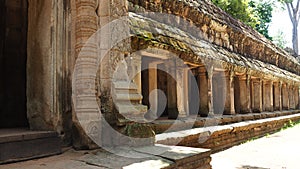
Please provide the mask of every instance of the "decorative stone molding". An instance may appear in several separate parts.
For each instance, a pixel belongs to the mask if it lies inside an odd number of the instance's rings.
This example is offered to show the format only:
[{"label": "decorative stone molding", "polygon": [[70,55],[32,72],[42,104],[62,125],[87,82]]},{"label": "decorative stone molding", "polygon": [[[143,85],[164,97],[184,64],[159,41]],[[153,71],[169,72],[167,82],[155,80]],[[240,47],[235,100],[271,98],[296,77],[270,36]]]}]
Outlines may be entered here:
[{"label": "decorative stone molding", "polygon": [[[283,69],[290,71],[299,75],[300,71],[300,66],[296,59],[283,50],[277,47],[260,34],[244,24],[234,19],[230,16],[207,0],[201,1],[185,0],[181,1],[177,0],[173,1],[168,0],[154,1],[149,0],[141,1],[129,0],[129,11],[136,12],[136,13],[148,11],[162,13],[169,13],[181,17],[176,24],[181,27],[182,30],[189,32],[189,26],[181,25],[180,19],[187,20],[191,22],[201,30],[201,33],[197,32],[191,34],[196,37],[203,38],[207,41],[218,45],[227,49],[227,50],[241,54],[251,58],[275,65]],[[174,24],[172,19],[169,24]]]},{"label": "decorative stone molding", "polygon": [[[76,59],[79,54],[83,56],[76,61],[76,65],[75,76],[78,78],[73,80],[77,80],[72,84],[76,86],[76,89],[73,89],[73,101],[75,101],[74,105],[76,106],[73,114],[74,132],[75,132],[73,140],[74,140],[74,146],[78,148],[86,147],[90,149],[98,147],[94,143],[89,136],[94,136],[94,138],[97,138],[97,133],[101,133],[101,118],[99,113],[99,109],[96,98],[96,87],[97,53],[97,46],[96,39],[89,40],[96,32],[98,28],[98,17],[96,11],[98,7],[98,0],[75,0],[76,10],[75,25],[76,29],[75,32],[76,41],[75,45],[76,55]],[[98,143],[102,141],[97,139]]]}]

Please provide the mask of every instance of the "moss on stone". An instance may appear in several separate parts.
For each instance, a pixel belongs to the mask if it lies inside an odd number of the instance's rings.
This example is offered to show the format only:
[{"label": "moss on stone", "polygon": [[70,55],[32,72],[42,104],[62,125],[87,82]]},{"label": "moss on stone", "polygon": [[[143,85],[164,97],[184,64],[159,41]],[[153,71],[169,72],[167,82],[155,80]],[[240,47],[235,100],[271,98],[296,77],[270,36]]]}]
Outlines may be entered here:
[{"label": "moss on stone", "polygon": [[131,124],[127,124],[125,128],[125,134],[130,137],[141,138],[147,138],[154,137],[155,135],[155,134],[150,125],[137,123],[133,123]]}]

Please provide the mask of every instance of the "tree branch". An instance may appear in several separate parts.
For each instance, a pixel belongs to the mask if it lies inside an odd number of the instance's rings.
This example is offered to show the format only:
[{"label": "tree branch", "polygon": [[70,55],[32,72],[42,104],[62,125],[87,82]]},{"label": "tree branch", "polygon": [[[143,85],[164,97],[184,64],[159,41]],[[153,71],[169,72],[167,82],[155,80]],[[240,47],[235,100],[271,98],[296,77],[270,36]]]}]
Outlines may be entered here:
[{"label": "tree branch", "polygon": [[288,5],[291,5],[291,3],[286,3],[286,4],[290,18],[293,24],[294,22],[294,20],[292,10],[291,8],[293,7]]},{"label": "tree branch", "polygon": [[299,11],[299,4],[300,0],[297,0],[297,3],[296,8],[298,14]]},{"label": "tree branch", "polygon": [[296,6],[297,10],[296,17],[297,23],[299,20],[300,14],[299,3],[300,5],[300,0],[297,0],[297,8]]},{"label": "tree branch", "polygon": [[296,13],[295,9],[296,10],[294,7],[293,3],[291,2],[289,2],[290,5],[294,15]]}]

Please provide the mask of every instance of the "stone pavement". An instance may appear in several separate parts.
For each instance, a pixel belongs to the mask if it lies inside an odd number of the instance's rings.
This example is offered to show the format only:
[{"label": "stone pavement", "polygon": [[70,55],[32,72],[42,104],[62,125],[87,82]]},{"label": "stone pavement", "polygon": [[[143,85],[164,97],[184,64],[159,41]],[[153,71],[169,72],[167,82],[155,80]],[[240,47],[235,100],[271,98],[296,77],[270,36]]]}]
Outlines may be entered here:
[{"label": "stone pavement", "polygon": [[300,125],[295,126],[295,127],[267,136],[263,138],[252,141],[246,143],[212,155],[212,162],[211,162],[213,169],[300,169]]},{"label": "stone pavement", "polygon": [[198,148],[194,148],[175,146],[154,145],[156,146],[140,147],[141,148],[126,147],[122,147],[110,149],[109,152],[101,150],[87,151],[75,151],[71,149],[60,155],[51,157],[10,164],[0,165],[0,169],[122,169],[120,168],[129,169],[137,169],[141,168],[146,169],[155,169],[166,168],[164,169],[179,168],[192,169],[196,168],[203,169],[207,169],[211,168],[210,163],[211,159],[210,154],[211,154],[210,150]]},{"label": "stone pavement", "polygon": [[[89,169],[126,168],[151,168],[161,168],[165,167],[176,168],[180,163],[192,162],[188,160],[177,160],[180,159],[185,159],[189,156],[193,157],[194,161],[198,161],[203,158],[203,155],[207,157],[209,152],[204,149],[196,149],[190,148],[186,149],[177,147],[176,150],[172,147],[167,148],[168,152],[161,154],[161,148],[157,148],[149,147],[150,148],[134,149],[121,148],[114,151],[120,154],[128,156],[137,156],[141,157],[145,156],[144,159],[128,158],[97,150],[93,151],[75,151],[72,149],[67,150],[61,155],[22,162],[3,165],[0,165],[0,169]],[[295,127],[252,141],[246,143],[212,155],[212,160],[211,164],[213,169],[300,169],[300,125],[295,126]],[[202,157],[197,155],[198,153],[202,154]]]}]

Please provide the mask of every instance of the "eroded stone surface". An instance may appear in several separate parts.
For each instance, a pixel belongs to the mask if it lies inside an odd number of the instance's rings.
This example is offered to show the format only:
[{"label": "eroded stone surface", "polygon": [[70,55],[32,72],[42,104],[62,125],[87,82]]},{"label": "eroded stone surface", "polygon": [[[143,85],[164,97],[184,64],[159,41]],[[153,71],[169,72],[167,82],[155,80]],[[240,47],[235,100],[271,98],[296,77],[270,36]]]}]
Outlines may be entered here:
[{"label": "eroded stone surface", "polygon": [[[89,133],[102,133],[100,113],[105,117],[111,126],[117,128],[122,133],[138,136],[140,130],[148,130],[141,135],[153,136],[153,130],[148,126],[143,128],[134,125],[123,119],[122,124],[118,123],[120,112],[116,111],[113,101],[112,91],[113,75],[119,63],[130,57],[132,52],[148,48],[167,50],[167,53],[158,53],[161,57],[170,53],[174,53],[185,62],[193,66],[215,65],[207,70],[194,70],[194,74],[207,81],[202,86],[201,94],[203,105],[199,106],[204,116],[214,113],[214,92],[224,93],[214,89],[214,69],[226,70],[226,81],[230,90],[239,85],[240,99],[234,99],[234,90],[226,96],[226,114],[273,111],[272,84],[279,84],[274,93],[282,93],[282,97],[275,97],[275,108],[279,110],[299,109],[299,77],[300,67],[296,60],[257,33],[240,22],[235,20],[207,1],[180,0],[172,1],[165,0],[157,1],[148,0],[142,1],[130,0],[126,1],[96,0],[81,0],[42,2],[35,0],[29,0],[28,33],[27,103],[29,123],[32,129],[44,129],[57,131],[63,138],[66,144],[72,144],[77,148],[93,148],[97,147],[87,135]],[[112,30],[116,33],[100,42],[93,41],[86,45],[87,40],[102,26],[109,22],[123,16],[129,16],[129,22],[123,21],[113,26]],[[182,118],[188,115],[184,107],[184,102],[180,94],[185,88],[181,87],[173,87],[168,97],[172,102],[169,104],[173,112],[169,114],[174,118],[178,113]],[[72,89],[71,84],[73,70],[75,63],[79,64],[79,75],[90,75],[86,78],[81,77],[76,85],[80,86],[79,91],[77,100],[72,103],[71,98]],[[270,117],[274,114],[260,114],[262,115],[226,117],[227,122],[249,120]],[[160,13],[170,13],[182,18],[168,18],[162,21],[159,15],[137,14],[137,12],[153,11]],[[258,87],[263,89],[265,93],[252,91],[254,96],[264,96],[264,99],[251,98],[250,91],[254,79],[259,79]],[[141,102],[141,78],[137,78],[135,82],[138,86],[134,96],[136,102]],[[130,31],[134,36],[112,46],[110,40],[114,41],[121,35],[129,35]],[[96,63],[97,57],[97,51],[103,54],[106,50],[110,50],[98,68]],[[138,111],[133,112],[140,116],[146,111],[145,107],[139,104]],[[183,120],[179,122],[181,130],[193,122]],[[142,64],[138,60],[130,67],[138,70]],[[236,100],[242,102],[238,110],[233,111]],[[80,51],[85,54],[86,60],[78,59]],[[126,75],[128,68],[124,61],[125,67],[121,75]],[[234,83],[234,76],[239,76],[240,81]],[[183,78],[182,72],[176,72],[176,76]],[[80,114],[75,113],[75,108],[82,110]],[[207,124],[215,124],[208,117]],[[199,120],[196,125],[201,126],[204,122]],[[165,123],[163,128],[168,128],[171,124]],[[262,101],[268,103],[263,108]],[[170,99],[172,95],[179,98]],[[82,124],[79,118],[84,119]],[[83,91],[88,91],[86,96]],[[87,48],[83,48],[85,44]]]},{"label": "eroded stone surface", "polygon": [[264,119],[253,121],[248,121],[242,122],[221,126],[214,126],[208,127],[198,128],[176,132],[166,133],[156,135],[156,142],[160,144],[171,145],[179,145],[191,147],[195,147],[210,148],[214,152],[220,151],[223,149],[225,149],[241,143],[245,141],[254,137],[260,137],[266,134],[275,132],[291,121],[300,121],[300,115],[298,114],[286,116]]},{"label": "eroded stone surface", "polygon": [[192,148],[184,147],[168,146],[159,145],[155,146],[143,147],[138,148],[126,147],[113,148],[109,150],[111,152],[100,151],[100,150],[81,152],[71,150],[61,155],[37,160],[4,165],[0,168],[7,169],[12,169],[10,168],[19,169],[57,169],[62,168],[69,169],[73,168],[110,169],[116,169],[120,168],[129,169],[141,168],[158,169],[163,168],[167,169],[176,168],[198,168],[202,169],[207,168],[211,168],[210,164],[210,151],[206,149]]},{"label": "eroded stone surface", "polygon": [[[166,0],[158,1],[152,1],[148,0],[143,2],[129,0],[129,10],[137,13],[147,11],[162,13],[170,13],[182,17],[182,20],[187,19],[191,20],[193,24],[198,26],[201,30],[200,36],[210,42],[226,48],[234,52],[247,55],[264,62],[270,63],[295,73],[299,74],[299,63],[286,52],[277,47],[264,37],[244,24],[234,19],[219,8],[215,6],[209,1],[198,1],[188,0],[171,2]],[[181,27],[184,31],[189,32],[189,26],[183,25],[179,25],[183,22],[173,23],[173,20],[167,21],[167,23],[176,25]],[[191,34],[199,36],[199,32],[191,32]]]}]

